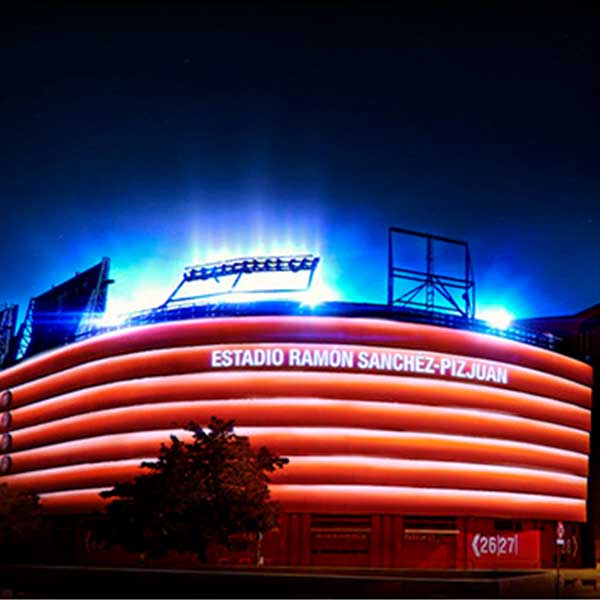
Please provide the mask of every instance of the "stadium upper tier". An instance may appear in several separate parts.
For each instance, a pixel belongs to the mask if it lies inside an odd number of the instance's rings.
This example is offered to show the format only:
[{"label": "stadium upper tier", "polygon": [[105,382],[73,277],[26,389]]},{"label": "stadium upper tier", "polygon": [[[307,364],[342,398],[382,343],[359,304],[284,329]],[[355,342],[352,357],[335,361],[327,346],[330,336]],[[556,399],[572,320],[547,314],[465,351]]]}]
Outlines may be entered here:
[{"label": "stadium upper tier", "polygon": [[0,390],[3,394],[2,480],[19,489],[38,492],[48,507],[67,512],[92,509],[100,504],[99,491],[138,474],[141,460],[152,460],[171,432],[184,437],[183,426],[191,420],[204,424],[213,416],[235,419],[239,431],[291,459],[289,466],[272,476],[271,492],[286,511],[376,513],[585,520],[590,421],[592,370],[587,364],[545,348],[473,330],[478,323],[444,316],[445,325],[422,322],[426,315],[402,313],[383,307],[335,303],[313,308],[285,303],[259,303],[252,305],[213,305],[135,315],[123,328],[102,332],[71,344],[36,355],[0,372]]},{"label": "stadium upper tier", "polygon": [[234,316],[302,315],[375,318],[428,324],[479,332],[514,340],[561,352],[565,352],[560,339],[551,334],[539,332],[516,326],[512,326],[502,329],[493,326],[483,320],[467,318],[454,315],[426,310],[409,309],[381,304],[374,304],[333,301],[322,302],[314,305],[300,301],[284,300],[265,300],[257,302],[228,302],[224,301],[200,304],[192,302],[188,305],[166,306],[126,314],[111,324],[108,319],[105,324],[101,319],[96,326],[80,337],[82,338],[139,325],[189,319]]}]

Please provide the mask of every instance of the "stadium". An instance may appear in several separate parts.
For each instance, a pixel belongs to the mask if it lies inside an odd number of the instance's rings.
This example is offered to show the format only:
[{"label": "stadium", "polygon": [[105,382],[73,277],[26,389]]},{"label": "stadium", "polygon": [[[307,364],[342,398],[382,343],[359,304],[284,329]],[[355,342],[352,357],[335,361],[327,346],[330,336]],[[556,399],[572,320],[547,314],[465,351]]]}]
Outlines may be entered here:
[{"label": "stadium", "polygon": [[[271,476],[270,495],[282,505],[279,527],[266,536],[263,547],[266,564],[478,569],[551,567],[555,564],[557,527],[559,522],[561,564],[581,566],[591,532],[588,494],[593,370],[588,359],[541,321],[501,329],[474,318],[474,286],[468,247],[464,242],[398,229],[389,229],[388,303],[324,302],[316,305],[274,296],[249,302],[223,301],[223,292],[182,296],[187,285],[233,279],[229,292],[256,274],[306,276],[308,289],[320,259],[312,255],[249,257],[187,268],[178,287],[162,306],[131,315],[117,325],[102,321],[108,285],[108,259],[32,300],[20,330],[15,332],[16,306],[3,310],[3,367],[0,376],[2,442],[1,481],[14,489],[37,493],[47,511],[60,515],[86,514],[102,508],[100,492],[137,475],[141,460],[153,460],[170,434],[185,436],[181,426],[191,420],[206,424],[212,415],[236,421],[236,431],[290,459],[288,466]],[[397,266],[397,244],[406,238],[422,240],[426,253],[422,271]],[[446,244],[458,249],[463,259],[461,276],[447,274],[433,261],[435,249]]]}]

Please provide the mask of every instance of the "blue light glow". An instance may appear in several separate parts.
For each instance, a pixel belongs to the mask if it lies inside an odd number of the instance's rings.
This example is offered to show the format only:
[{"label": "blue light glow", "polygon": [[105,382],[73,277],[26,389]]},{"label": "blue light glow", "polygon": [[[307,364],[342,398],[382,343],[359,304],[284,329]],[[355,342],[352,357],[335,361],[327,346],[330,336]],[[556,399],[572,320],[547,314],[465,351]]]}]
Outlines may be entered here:
[{"label": "blue light glow", "polygon": [[[246,284],[261,283],[259,273],[240,281],[236,293],[207,300],[213,302],[254,302],[267,299],[291,299],[312,304],[340,297],[338,286],[341,281],[339,259],[343,254],[338,247],[333,255],[326,247],[329,243],[324,233],[324,214],[318,198],[280,196],[278,205],[262,190],[228,190],[210,191],[196,185],[187,198],[173,203],[165,226],[165,215],[151,210],[144,214],[134,224],[137,234],[115,236],[114,246],[102,251],[111,257],[111,276],[116,282],[109,289],[106,313],[109,318],[162,305],[179,283],[185,267],[239,257],[252,256],[314,254],[323,260],[316,270],[311,291],[295,292],[291,295],[247,293]],[[256,286],[265,289],[302,287],[303,281],[288,285],[282,272],[283,279],[270,279],[270,286]],[[190,286],[188,295],[194,295],[195,288]],[[224,282],[225,289],[231,282]]]},{"label": "blue light glow", "polygon": [[501,330],[505,330],[510,327],[515,319],[514,314],[510,312],[503,307],[489,307],[477,311],[477,318],[487,322],[490,327]]},{"label": "blue light glow", "polygon": [[[307,289],[302,289],[308,284],[308,275],[307,271],[291,272],[259,272],[240,278],[234,292],[230,292],[232,280],[227,277],[205,280],[187,281],[174,298],[174,301],[181,301],[181,306],[196,304],[216,304],[254,302],[270,300],[288,300],[300,302],[304,306],[314,307],[323,302],[339,299],[339,293],[324,281],[322,268],[320,266],[315,269],[311,287]],[[165,271],[157,271],[156,275],[148,273],[145,278],[149,283],[140,288],[135,287],[129,294],[110,294],[105,317],[97,324],[110,327],[122,325],[128,314],[158,307],[164,303],[179,281],[175,280],[170,286],[151,285],[165,277]],[[278,253],[268,250],[269,255],[277,254],[283,256],[307,254],[307,246],[293,245]],[[238,256],[237,247],[232,256],[224,253],[223,249],[210,253],[211,261],[220,255],[222,261]],[[181,276],[183,268],[174,270],[175,275]],[[208,296],[187,301],[184,299],[196,296]],[[257,250],[264,250],[265,246],[261,245]],[[254,256],[262,254],[257,251]]]},{"label": "blue light glow", "polygon": [[93,325],[99,328],[110,328],[119,327],[124,324],[127,318],[127,314],[106,313],[101,317],[93,320]]}]

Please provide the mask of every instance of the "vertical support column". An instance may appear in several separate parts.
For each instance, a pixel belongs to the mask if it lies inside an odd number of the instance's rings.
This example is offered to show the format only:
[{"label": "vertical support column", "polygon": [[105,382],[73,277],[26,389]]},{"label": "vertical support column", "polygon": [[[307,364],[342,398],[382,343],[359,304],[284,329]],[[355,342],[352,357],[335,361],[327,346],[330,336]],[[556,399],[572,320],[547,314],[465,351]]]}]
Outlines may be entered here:
[{"label": "vertical support column", "polygon": [[301,541],[300,537],[299,516],[298,514],[289,514],[289,524],[288,547],[289,564],[294,566],[299,564],[300,556],[299,548]]},{"label": "vertical support column", "polygon": [[279,551],[279,555],[276,560],[276,565],[287,565],[290,563],[289,556],[289,517],[287,513],[283,513],[280,517],[280,528]]},{"label": "vertical support column", "polygon": [[381,566],[381,556],[382,534],[381,536],[382,519],[381,515],[372,515],[371,537],[370,542],[370,556],[369,563],[371,567],[376,567]]},{"label": "vertical support column", "polygon": [[391,515],[384,515],[382,518],[382,536],[383,558],[382,562],[384,567],[391,567],[393,563],[393,550],[392,546],[393,534],[392,528],[393,524]]},{"label": "vertical support column", "polygon": [[402,567],[403,536],[403,517],[398,515],[394,515],[393,520],[393,567]]},{"label": "vertical support column", "polygon": [[467,569],[467,518],[456,518],[457,529],[461,532],[456,537],[456,569]]},{"label": "vertical support column", "polygon": [[300,552],[300,565],[311,565],[311,514],[302,514],[300,517],[300,526],[301,530],[300,533],[301,537]]}]

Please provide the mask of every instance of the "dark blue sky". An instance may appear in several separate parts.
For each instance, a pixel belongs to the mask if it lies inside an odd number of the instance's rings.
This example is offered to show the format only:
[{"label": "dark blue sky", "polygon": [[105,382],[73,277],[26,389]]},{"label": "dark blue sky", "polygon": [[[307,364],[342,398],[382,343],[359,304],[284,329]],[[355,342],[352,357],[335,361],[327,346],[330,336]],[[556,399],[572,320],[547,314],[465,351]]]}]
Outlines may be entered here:
[{"label": "dark blue sky", "polygon": [[245,252],[302,250],[321,253],[323,283],[346,300],[385,301],[387,226],[395,225],[468,240],[471,247],[480,305],[506,304],[518,317],[573,312],[600,301],[600,110],[600,45],[595,17],[575,4],[569,13],[532,12],[476,13],[431,10],[399,13],[393,3],[307,5],[231,4],[218,8],[95,4],[92,9],[70,4],[51,9],[33,5],[5,11],[0,20],[0,130],[2,137],[0,302],[19,302],[23,315],[27,299],[109,255],[117,282],[111,287],[113,310],[149,305],[166,297],[186,264]]}]

